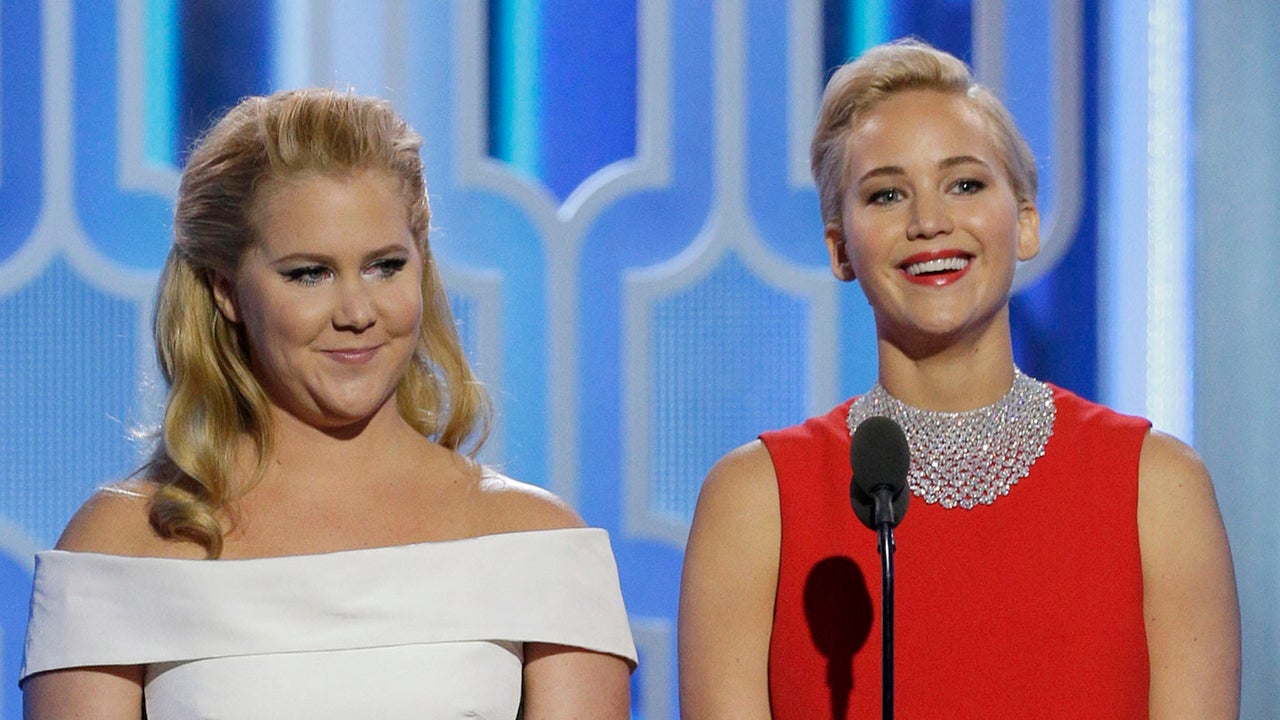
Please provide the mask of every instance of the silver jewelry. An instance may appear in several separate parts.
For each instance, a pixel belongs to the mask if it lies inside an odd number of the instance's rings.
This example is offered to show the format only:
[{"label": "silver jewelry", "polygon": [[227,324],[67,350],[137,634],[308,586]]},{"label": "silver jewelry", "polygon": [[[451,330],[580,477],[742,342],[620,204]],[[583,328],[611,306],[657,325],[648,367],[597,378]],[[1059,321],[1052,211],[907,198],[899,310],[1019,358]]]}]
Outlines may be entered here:
[{"label": "silver jewelry", "polygon": [[979,504],[992,504],[997,497],[1008,494],[1013,485],[1028,475],[1034,462],[1043,455],[1054,424],[1056,411],[1050,386],[1024,374],[1015,367],[1013,386],[1002,398],[992,405],[965,412],[939,412],[914,408],[893,397],[877,382],[870,391],[853,402],[848,412],[847,423],[851,436],[860,422],[872,416],[886,416],[898,422],[905,432],[910,452],[908,483],[912,493],[926,502],[948,508],[961,507],[968,510]]}]

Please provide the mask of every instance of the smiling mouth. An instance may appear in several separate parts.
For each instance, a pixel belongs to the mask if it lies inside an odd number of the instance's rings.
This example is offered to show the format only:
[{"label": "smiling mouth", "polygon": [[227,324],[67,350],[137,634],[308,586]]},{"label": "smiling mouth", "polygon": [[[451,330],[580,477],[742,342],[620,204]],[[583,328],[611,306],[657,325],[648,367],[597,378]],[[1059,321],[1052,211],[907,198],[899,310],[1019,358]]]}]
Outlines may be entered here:
[{"label": "smiling mouth", "polygon": [[342,349],[333,349],[325,351],[330,357],[340,362],[347,364],[359,364],[368,360],[374,356],[381,346],[371,346],[373,347]]},{"label": "smiling mouth", "polygon": [[907,264],[901,267],[907,274],[913,277],[926,277],[945,274],[964,270],[970,262],[970,258],[966,256],[951,256],[953,257],[936,258]]}]

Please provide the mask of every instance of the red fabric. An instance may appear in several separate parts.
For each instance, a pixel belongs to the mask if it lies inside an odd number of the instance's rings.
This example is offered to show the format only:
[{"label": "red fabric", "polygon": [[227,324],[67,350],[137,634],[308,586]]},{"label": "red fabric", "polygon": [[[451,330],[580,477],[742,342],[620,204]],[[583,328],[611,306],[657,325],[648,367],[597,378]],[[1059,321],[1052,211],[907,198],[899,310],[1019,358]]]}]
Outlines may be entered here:
[{"label": "red fabric", "polygon": [[[1142,608],[1142,582],[1136,522],[1138,460],[1149,421],[1119,414],[1054,387],[1058,417],[1045,454],[1008,494],[989,506],[946,510],[913,497],[895,535],[895,716],[901,720],[929,718],[1107,718],[1146,718],[1149,671]],[[881,718],[881,572],[875,533],[859,523],[850,505],[847,402],[830,413],[789,429],[761,435],[777,470],[781,509],[781,559],[769,663],[770,692],[774,719]]]}]

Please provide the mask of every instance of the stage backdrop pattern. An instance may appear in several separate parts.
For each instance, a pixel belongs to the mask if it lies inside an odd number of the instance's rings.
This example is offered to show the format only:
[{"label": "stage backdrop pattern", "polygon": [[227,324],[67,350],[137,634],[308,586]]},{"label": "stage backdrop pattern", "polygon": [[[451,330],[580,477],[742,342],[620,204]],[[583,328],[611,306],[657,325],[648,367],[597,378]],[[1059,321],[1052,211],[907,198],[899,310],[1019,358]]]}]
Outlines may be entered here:
[{"label": "stage backdrop pattern", "polygon": [[1093,283],[1093,221],[1085,187],[1092,172],[1089,28],[1082,21],[1088,2],[835,2],[752,0],[639,0],[633,3],[444,1],[241,3],[262,24],[198,14],[215,5],[156,0],[79,3],[0,0],[0,328],[0,642],[0,719],[20,717],[16,686],[34,551],[50,546],[73,511],[96,487],[128,475],[141,455],[133,431],[155,422],[160,404],[148,327],[155,279],[165,253],[180,150],[204,121],[191,76],[217,72],[218,63],[181,54],[226,32],[248,33],[253,41],[221,50],[244,61],[211,84],[235,95],[313,83],[388,97],[422,133],[434,211],[433,245],[444,269],[467,349],[498,401],[499,428],[483,457],[510,474],[549,487],[611,533],[641,656],[634,682],[635,717],[675,718],[675,612],[681,553],[701,477],[715,458],[763,430],[796,422],[870,386],[875,373],[870,313],[858,289],[830,278],[806,148],[827,67],[869,43],[913,32],[974,62],[984,78],[1007,97],[1041,160],[1044,257],[1019,271],[1015,316],[1020,361],[1027,370],[1092,396],[1095,389]]}]

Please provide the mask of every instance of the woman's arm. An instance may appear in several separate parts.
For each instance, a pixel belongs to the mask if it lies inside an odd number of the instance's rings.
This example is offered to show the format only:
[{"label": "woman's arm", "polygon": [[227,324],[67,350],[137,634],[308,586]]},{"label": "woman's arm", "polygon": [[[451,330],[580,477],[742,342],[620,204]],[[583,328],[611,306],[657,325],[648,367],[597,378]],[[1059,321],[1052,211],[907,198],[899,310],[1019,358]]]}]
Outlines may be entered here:
[{"label": "woman's arm", "polygon": [[24,720],[141,720],[143,716],[142,666],[113,666],[59,670],[34,675],[23,683]]},{"label": "woman's arm", "polygon": [[[140,720],[143,716],[143,666],[103,666],[53,670],[28,677],[22,685],[25,720]],[[100,489],[75,513],[54,547],[61,550],[136,556],[149,554],[150,545],[155,543],[147,518],[148,486],[137,481]]]},{"label": "woman's arm", "polygon": [[[627,661],[614,655],[559,644],[530,642],[524,644],[524,660],[522,702],[524,720],[596,720],[625,720],[630,717],[630,668]],[[483,478],[480,485],[482,502],[472,510],[481,534],[585,527],[582,518],[565,502],[546,490],[491,472]]]},{"label": "woman's arm", "polygon": [[766,720],[771,717],[768,688],[768,658],[779,565],[780,513],[775,471],[767,450],[759,440],[731,452],[711,469],[701,490],[685,554],[679,612],[680,700],[683,720]]},{"label": "woman's arm", "polygon": [[574,647],[543,643],[527,643],[524,647],[525,656],[523,702],[523,719],[528,720],[625,720],[630,717],[630,670],[625,660],[615,656]]},{"label": "woman's arm", "polygon": [[1144,609],[1151,671],[1150,694],[1150,717],[1159,720],[1184,719],[1238,718],[1240,694],[1240,618],[1233,567],[1228,542],[1208,472],[1192,450],[1168,435],[1151,431],[1142,447],[1139,476],[1138,525],[1144,584]]}]

